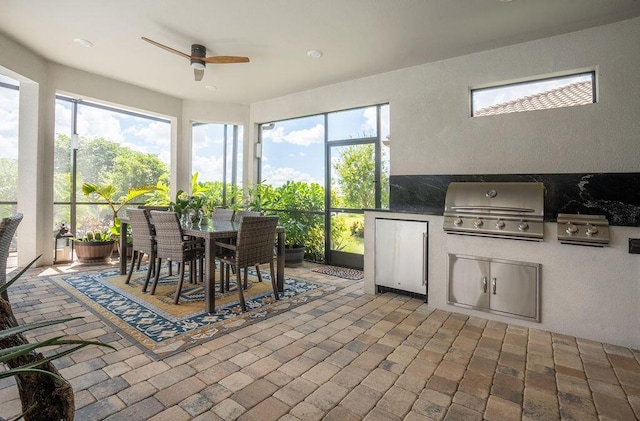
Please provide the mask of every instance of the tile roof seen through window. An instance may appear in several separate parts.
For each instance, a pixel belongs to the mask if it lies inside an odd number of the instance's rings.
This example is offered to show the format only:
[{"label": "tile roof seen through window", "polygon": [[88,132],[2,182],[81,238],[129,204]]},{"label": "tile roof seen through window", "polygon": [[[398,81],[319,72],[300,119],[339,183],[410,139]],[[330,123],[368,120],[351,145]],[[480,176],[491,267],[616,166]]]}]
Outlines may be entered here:
[{"label": "tile roof seen through window", "polygon": [[520,98],[507,102],[483,108],[474,112],[472,116],[484,116],[536,110],[555,108],[589,104],[593,103],[593,91],[591,81],[584,81],[571,84],[541,93]]}]

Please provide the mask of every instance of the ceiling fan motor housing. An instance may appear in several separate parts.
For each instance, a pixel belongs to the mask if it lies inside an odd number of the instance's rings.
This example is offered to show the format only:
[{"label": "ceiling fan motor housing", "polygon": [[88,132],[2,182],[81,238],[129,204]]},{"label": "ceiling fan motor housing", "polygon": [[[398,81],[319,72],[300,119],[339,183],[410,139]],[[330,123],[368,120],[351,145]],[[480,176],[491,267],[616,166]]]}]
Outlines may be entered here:
[{"label": "ceiling fan motor housing", "polygon": [[206,56],[206,49],[207,48],[202,45],[197,44],[193,44],[191,48],[191,57],[192,55],[191,61],[190,59],[192,65],[197,63],[203,66],[205,65],[205,61],[197,59],[196,57],[200,57],[205,58]]}]

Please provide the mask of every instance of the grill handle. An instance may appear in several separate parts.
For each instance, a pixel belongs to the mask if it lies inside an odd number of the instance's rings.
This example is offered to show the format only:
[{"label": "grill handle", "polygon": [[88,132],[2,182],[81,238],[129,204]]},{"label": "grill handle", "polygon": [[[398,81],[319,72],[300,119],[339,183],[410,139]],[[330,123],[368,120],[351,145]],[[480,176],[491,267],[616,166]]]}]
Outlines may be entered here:
[{"label": "grill handle", "polygon": [[525,208],[511,207],[489,206],[452,206],[451,210],[455,211],[460,210],[464,210],[471,211],[475,210],[490,211],[498,211],[519,212],[523,212],[532,213],[537,211],[535,209]]}]

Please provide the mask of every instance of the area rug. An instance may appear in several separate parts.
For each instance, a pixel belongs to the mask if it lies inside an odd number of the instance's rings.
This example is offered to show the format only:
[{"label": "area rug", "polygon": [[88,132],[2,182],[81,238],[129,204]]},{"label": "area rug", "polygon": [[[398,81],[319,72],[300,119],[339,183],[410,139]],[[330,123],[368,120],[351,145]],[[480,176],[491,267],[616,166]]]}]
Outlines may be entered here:
[{"label": "area rug", "polygon": [[334,266],[323,266],[314,270],[315,272],[338,277],[351,280],[359,280],[364,278],[364,272],[360,270],[353,269]]},{"label": "area rug", "polygon": [[[262,272],[263,282],[249,282],[249,289],[245,290],[246,311],[242,313],[234,283],[229,283],[232,291],[222,294],[217,290],[215,314],[204,312],[204,288],[202,284],[190,284],[186,278],[178,306],[172,304],[178,277],[162,273],[155,296],[141,291],[145,275],[144,269],[134,275],[128,285],[124,283],[126,276],[113,269],[102,271],[92,271],[50,277],[51,281],[81,301],[96,314],[158,358],[163,358],[250,324],[263,320],[340,289],[340,288],[285,276],[284,291],[280,293],[280,301],[274,301],[269,272]],[[256,270],[249,270],[249,281],[257,279]]]}]

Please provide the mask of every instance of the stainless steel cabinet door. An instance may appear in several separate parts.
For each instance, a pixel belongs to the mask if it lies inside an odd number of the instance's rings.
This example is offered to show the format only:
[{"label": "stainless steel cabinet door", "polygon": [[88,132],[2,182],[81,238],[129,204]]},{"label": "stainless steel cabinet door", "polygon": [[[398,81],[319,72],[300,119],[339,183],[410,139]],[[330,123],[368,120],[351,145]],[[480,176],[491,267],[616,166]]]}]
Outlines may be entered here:
[{"label": "stainless steel cabinet door", "polygon": [[412,221],[376,218],[375,234],[375,284],[425,295],[427,294],[426,278],[427,252],[427,243],[428,223],[421,221]]},{"label": "stainless steel cabinet door", "polygon": [[501,263],[495,261],[491,263],[491,309],[520,316],[537,319],[538,277],[538,266],[532,265]]},{"label": "stainless steel cabinet door", "polygon": [[490,301],[489,286],[490,266],[490,262],[485,260],[464,258],[454,255],[449,255],[449,278],[448,299],[449,303],[458,304],[484,309],[488,309]]}]

